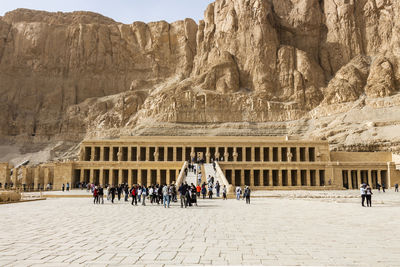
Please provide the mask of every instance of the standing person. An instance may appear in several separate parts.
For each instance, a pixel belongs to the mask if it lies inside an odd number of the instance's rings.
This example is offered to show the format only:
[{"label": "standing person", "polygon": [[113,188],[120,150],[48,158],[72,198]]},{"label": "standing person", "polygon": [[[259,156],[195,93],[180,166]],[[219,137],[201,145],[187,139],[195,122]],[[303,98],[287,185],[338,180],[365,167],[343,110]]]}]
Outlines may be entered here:
[{"label": "standing person", "polygon": [[196,191],[197,197],[200,197],[201,189],[200,185],[198,184],[196,187]]},{"label": "standing person", "polygon": [[201,175],[202,176],[200,172],[198,175],[198,185],[202,184],[201,183],[201,177],[202,179]]},{"label": "standing person", "polygon": [[203,199],[205,199],[207,192],[206,186],[205,183],[203,183],[201,191],[203,196]]},{"label": "standing person", "polygon": [[208,191],[209,199],[212,199],[213,191],[213,187],[210,185],[209,184]]},{"label": "standing person", "polygon": [[184,183],[182,183],[179,188],[178,190],[180,194],[181,206],[182,209],[184,205],[186,209],[187,204],[186,203],[186,189],[187,189]]},{"label": "standing person", "polygon": [[118,201],[120,201],[122,192],[122,185],[120,185],[117,187]]},{"label": "standing person", "polygon": [[132,186],[131,191],[132,202],[131,203],[133,206],[134,202],[136,206],[137,204],[137,198],[136,194],[137,196],[136,192],[137,194],[136,186]]},{"label": "standing person", "polygon": [[236,199],[239,200],[240,200],[241,193],[241,189],[238,185],[236,188]]},{"label": "standing person", "polygon": [[372,207],[372,193],[373,195],[371,187],[368,185],[367,184],[366,191],[366,195],[367,207]]},{"label": "standing person", "polygon": [[142,188],[142,186],[139,186],[137,190],[137,192],[138,202],[141,203]]},{"label": "standing person", "polygon": [[125,202],[128,202],[129,193],[129,189],[127,184],[125,184],[124,190],[125,198]]},{"label": "standing person", "polygon": [[101,204],[104,204],[104,188],[100,185],[99,184],[98,193],[98,200],[100,205],[100,201],[101,199]]},{"label": "standing person", "polygon": [[144,187],[143,185],[142,190],[142,205],[144,206],[146,205],[145,202],[148,190],[145,185]]},{"label": "standing person", "polygon": [[246,200],[246,204],[250,204],[250,195],[251,191],[249,186],[246,186],[244,193]]},{"label": "standing person", "polygon": [[65,184],[62,184],[62,190],[64,193],[65,185]]},{"label": "standing person", "polygon": [[385,183],[382,182],[382,192],[385,193]]},{"label": "standing person", "polygon": [[378,192],[380,192],[380,190],[381,186],[378,182],[376,186],[378,190]]},{"label": "standing person", "polygon": [[151,186],[147,189],[149,189],[148,194],[150,199],[150,203],[153,204],[154,198],[154,194],[153,196],[154,190],[153,186]]},{"label": "standing person", "polygon": [[70,186],[69,181],[66,186],[66,191],[69,191],[70,190]]},{"label": "standing person", "polygon": [[113,186],[111,186],[109,190],[111,196],[111,200],[113,204],[114,202],[116,192],[116,188]]},{"label": "standing person", "polygon": [[364,186],[365,185],[361,185],[360,189],[361,199],[362,199],[361,203],[364,208],[365,205],[364,204],[366,197],[366,190]]},{"label": "standing person", "polygon": [[167,185],[165,183],[162,189],[163,197],[163,201],[164,207],[165,209],[168,205],[168,209],[169,207],[170,202],[169,197],[169,189]]},{"label": "standing person", "polygon": [[216,187],[216,197],[219,197],[220,195],[220,185],[218,180],[216,183],[215,189]]},{"label": "standing person", "polygon": [[227,200],[227,192],[226,185],[224,185],[222,191],[223,196],[223,200]]},{"label": "standing person", "polygon": [[398,190],[399,186],[397,182],[395,185],[395,192],[399,192],[399,188]]},{"label": "standing person", "polygon": [[94,198],[93,202],[94,204],[98,204],[98,189],[96,186],[93,192],[93,196]]}]

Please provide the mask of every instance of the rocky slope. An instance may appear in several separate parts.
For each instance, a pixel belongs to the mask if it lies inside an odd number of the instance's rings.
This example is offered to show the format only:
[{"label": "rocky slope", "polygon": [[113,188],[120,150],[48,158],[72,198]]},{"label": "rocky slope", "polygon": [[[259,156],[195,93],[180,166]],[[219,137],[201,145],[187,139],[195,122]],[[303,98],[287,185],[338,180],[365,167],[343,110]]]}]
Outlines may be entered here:
[{"label": "rocky slope", "polygon": [[400,1],[389,0],[217,0],[206,9],[204,19],[197,24],[189,19],[169,24],[165,22],[122,24],[91,12],[51,13],[21,9],[7,13],[0,21],[0,133],[4,144],[15,143],[23,148],[23,152],[50,151],[52,155],[45,159],[73,154],[75,145],[86,137],[116,137],[120,135],[174,135],[197,134],[213,135],[230,134],[255,135],[299,135],[305,138],[327,138],[335,149],[366,150],[400,150],[400,95]]}]

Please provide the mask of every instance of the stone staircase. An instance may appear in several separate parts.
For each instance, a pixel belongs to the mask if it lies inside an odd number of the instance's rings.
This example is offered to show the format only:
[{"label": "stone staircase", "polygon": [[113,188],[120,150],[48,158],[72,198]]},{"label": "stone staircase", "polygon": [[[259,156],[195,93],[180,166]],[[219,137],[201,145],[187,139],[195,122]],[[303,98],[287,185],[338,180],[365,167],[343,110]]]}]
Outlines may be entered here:
[{"label": "stone staircase", "polygon": [[220,178],[219,175],[217,175],[213,167],[213,164],[204,164],[204,173],[205,181],[207,184],[207,180],[209,176],[212,177],[214,177],[214,186],[213,191],[215,198],[216,196],[216,192],[215,185],[217,181],[219,182],[220,186],[220,198],[222,195],[222,191],[223,183]]},{"label": "stone staircase", "polygon": [[[193,171],[189,171],[189,169],[185,180],[189,186],[192,182],[195,185],[197,185],[197,176],[198,172],[194,173]],[[198,168],[197,164],[195,164],[195,168]]]}]

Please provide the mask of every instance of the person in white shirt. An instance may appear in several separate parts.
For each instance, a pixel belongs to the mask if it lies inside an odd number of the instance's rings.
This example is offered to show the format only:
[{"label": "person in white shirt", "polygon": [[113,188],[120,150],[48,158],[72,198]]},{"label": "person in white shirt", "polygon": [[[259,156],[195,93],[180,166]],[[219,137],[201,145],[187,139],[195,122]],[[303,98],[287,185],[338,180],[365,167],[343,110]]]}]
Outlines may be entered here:
[{"label": "person in white shirt", "polygon": [[366,206],[364,204],[366,197],[366,189],[364,184],[362,184],[360,188],[360,192],[362,201],[361,202],[362,206]]}]

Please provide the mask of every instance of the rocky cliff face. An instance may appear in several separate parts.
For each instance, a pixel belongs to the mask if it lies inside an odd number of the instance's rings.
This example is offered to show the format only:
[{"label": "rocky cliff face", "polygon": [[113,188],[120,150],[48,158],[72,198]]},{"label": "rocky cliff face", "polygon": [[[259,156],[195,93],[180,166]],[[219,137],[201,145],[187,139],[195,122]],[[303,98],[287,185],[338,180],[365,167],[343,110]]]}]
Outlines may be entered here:
[{"label": "rocky cliff face", "polygon": [[36,142],[68,140],[75,144],[86,136],[115,137],[124,134],[225,134],[264,135],[289,134],[300,135],[306,138],[328,138],[338,149],[398,149],[399,136],[388,134],[400,130],[398,93],[400,88],[400,1],[390,0],[217,0],[206,9],[204,19],[197,24],[189,19],[169,24],[165,22],[122,24],[97,14],[87,12],[51,13],[27,10],[18,10],[10,12],[0,19],[0,133],[3,139]]}]

